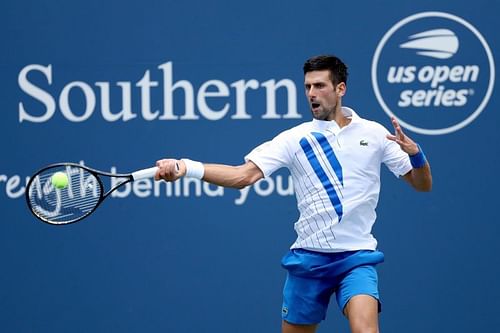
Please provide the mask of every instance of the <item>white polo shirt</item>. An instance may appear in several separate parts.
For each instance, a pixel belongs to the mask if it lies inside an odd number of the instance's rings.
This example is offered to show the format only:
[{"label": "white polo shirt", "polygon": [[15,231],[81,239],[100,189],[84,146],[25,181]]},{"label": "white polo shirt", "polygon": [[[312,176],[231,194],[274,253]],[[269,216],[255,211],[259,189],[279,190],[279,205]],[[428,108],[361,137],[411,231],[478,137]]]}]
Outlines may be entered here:
[{"label": "white polo shirt", "polygon": [[322,121],[314,119],[285,131],[251,151],[245,158],[255,163],[267,177],[280,168],[285,167],[291,171],[300,216],[294,227],[298,237],[291,248],[301,248],[322,252],[337,252],[366,249],[375,250],[378,243],[371,233],[376,217],[375,209],[378,202],[380,187],[380,167],[383,162],[397,177],[409,172],[412,168],[408,155],[402,151],[399,145],[387,139],[388,130],[378,123],[360,118],[352,109],[343,106],[342,111],[352,121],[341,129],[335,121]]}]

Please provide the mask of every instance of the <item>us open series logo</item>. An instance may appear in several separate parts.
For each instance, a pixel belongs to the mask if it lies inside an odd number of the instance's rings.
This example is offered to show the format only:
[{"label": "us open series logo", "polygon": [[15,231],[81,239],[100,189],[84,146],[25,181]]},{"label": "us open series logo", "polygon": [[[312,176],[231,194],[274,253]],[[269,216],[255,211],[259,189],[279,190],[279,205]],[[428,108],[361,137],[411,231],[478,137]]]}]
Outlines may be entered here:
[{"label": "us open series logo", "polygon": [[456,131],[470,124],[485,108],[491,96],[494,87],[495,71],[494,59],[487,41],[475,27],[460,17],[442,12],[423,12],[405,18],[398,22],[383,36],[374,54],[371,71],[372,83],[377,100],[388,115],[396,117],[402,126],[417,133],[429,135],[441,135]]}]

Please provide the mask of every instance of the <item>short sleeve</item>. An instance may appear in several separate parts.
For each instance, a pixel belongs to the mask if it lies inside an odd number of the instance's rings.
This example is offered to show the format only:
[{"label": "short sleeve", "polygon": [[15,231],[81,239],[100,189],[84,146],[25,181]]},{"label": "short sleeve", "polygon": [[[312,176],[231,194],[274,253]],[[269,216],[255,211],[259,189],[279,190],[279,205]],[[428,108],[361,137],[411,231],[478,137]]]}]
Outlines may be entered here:
[{"label": "short sleeve", "polygon": [[[402,176],[408,173],[412,168],[408,154],[403,151],[399,145],[395,142],[388,139],[384,137],[384,148],[382,161],[395,176],[398,177]],[[390,134],[384,127],[386,134]]]},{"label": "short sleeve", "polygon": [[290,163],[289,142],[287,132],[283,132],[271,140],[264,143],[258,146],[245,156],[245,161],[251,161],[256,164],[263,173],[265,177],[267,177],[277,170],[283,167],[287,167]]}]

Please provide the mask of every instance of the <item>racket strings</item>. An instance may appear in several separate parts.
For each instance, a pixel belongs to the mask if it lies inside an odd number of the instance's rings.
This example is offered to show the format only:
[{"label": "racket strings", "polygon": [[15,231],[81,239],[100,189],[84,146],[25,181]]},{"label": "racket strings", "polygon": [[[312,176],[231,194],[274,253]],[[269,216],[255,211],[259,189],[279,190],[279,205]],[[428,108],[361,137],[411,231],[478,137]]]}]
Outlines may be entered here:
[{"label": "racket strings", "polygon": [[[50,223],[57,224],[65,224],[82,218],[92,212],[99,203],[102,195],[102,188],[100,183],[94,174],[83,168],[72,166],[59,166],[46,169],[36,175],[30,185],[29,192],[29,202],[33,212],[43,220]],[[57,172],[61,172],[65,173],[68,179],[68,184],[63,188],[57,188],[52,182],[52,176]]]}]

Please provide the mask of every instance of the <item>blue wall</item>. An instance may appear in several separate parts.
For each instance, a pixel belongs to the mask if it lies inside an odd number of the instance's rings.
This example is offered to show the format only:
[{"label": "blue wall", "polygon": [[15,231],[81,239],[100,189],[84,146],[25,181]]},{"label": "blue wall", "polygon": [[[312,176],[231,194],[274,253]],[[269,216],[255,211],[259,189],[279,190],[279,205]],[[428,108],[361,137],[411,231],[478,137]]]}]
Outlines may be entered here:
[{"label": "blue wall", "polygon": [[[413,1],[348,1],[254,1],[222,1],[212,2],[148,1],[13,1],[0,3],[0,92],[1,100],[0,227],[0,331],[14,332],[278,332],[280,325],[281,288],[285,275],[278,262],[294,239],[293,224],[298,214],[285,170],[249,189],[246,197],[236,190],[204,186],[197,196],[194,183],[156,189],[148,182],[105,202],[99,211],[81,223],[59,228],[37,222],[27,209],[23,195],[25,179],[41,166],[60,161],[80,162],[105,171],[127,172],[149,166],[163,156],[186,157],[209,162],[238,164],[249,150],[281,131],[310,118],[302,87],[301,65],[306,58],[321,53],[336,53],[349,65],[350,75],[345,103],[361,115],[390,127],[388,114],[394,114],[407,124],[406,132],[423,146],[431,163],[434,177],[433,193],[418,194],[383,168],[381,197],[374,232],[387,261],[379,269],[383,306],[380,329],[385,332],[455,332],[494,331],[499,325],[500,289],[497,282],[500,225],[496,214],[499,154],[499,100],[494,85],[493,57],[499,53],[498,13],[500,4],[492,1]],[[399,47],[412,35],[435,29],[448,29],[442,44],[449,58],[437,58],[416,54],[417,50]],[[321,332],[348,332],[347,323],[333,302]],[[407,69],[406,81],[387,81],[390,68],[407,68],[415,65],[414,81]],[[176,83],[188,88],[187,93],[171,87]],[[271,89],[278,82],[285,87]]]}]

